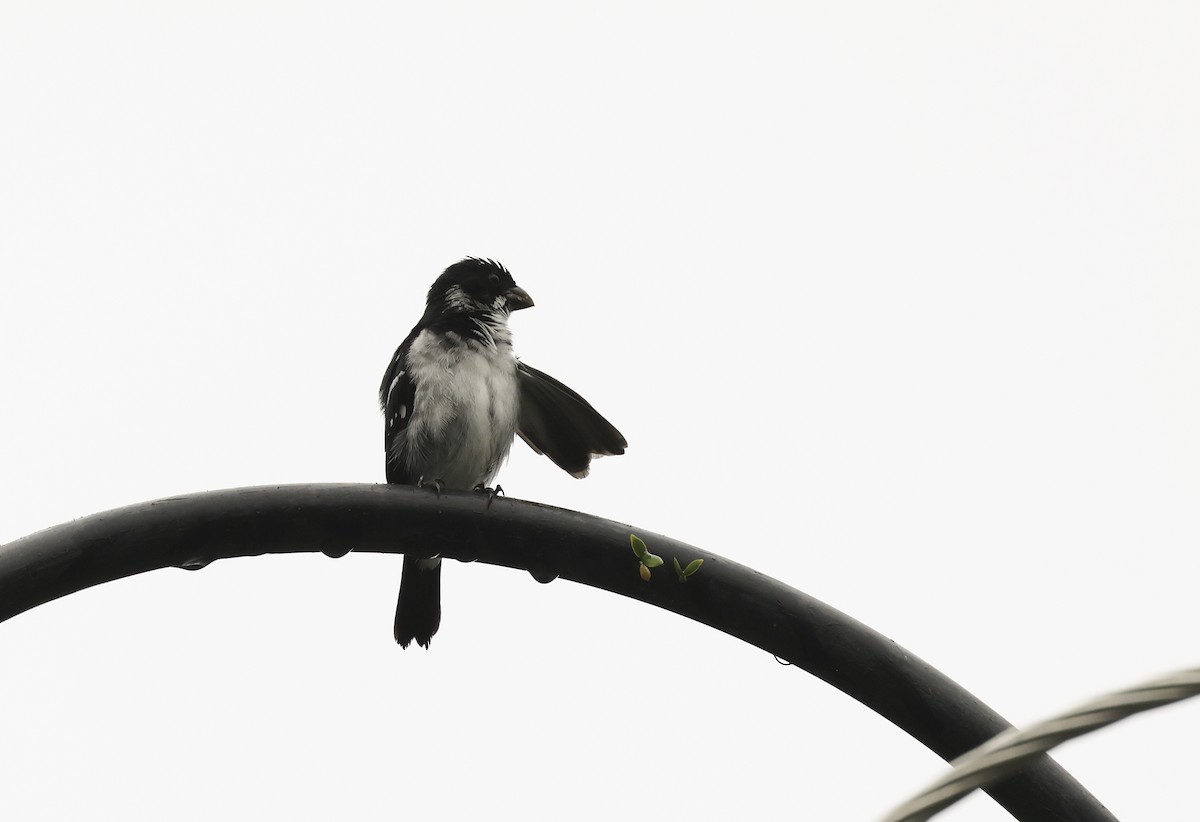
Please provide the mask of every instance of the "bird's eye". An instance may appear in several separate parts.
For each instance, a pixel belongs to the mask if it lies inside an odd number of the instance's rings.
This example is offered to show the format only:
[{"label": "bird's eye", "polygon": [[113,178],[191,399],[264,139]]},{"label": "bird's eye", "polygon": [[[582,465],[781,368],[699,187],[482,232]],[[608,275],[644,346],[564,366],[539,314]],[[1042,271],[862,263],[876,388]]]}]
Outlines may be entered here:
[{"label": "bird's eye", "polygon": [[488,276],[489,282],[494,285],[499,285],[500,281],[498,274],[493,273]]}]

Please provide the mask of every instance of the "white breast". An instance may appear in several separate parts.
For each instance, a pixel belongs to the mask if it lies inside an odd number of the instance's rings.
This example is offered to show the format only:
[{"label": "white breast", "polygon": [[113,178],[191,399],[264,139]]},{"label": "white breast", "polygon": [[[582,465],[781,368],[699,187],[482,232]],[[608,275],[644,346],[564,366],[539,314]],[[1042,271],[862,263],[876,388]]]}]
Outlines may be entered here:
[{"label": "white breast", "polygon": [[424,330],[414,341],[408,354],[408,369],[418,389],[408,430],[408,460],[411,473],[428,481],[439,479],[449,488],[468,489],[480,484],[489,486],[509,451],[518,425],[519,399],[516,366],[508,333],[496,334],[494,346],[452,334],[442,336]]}]

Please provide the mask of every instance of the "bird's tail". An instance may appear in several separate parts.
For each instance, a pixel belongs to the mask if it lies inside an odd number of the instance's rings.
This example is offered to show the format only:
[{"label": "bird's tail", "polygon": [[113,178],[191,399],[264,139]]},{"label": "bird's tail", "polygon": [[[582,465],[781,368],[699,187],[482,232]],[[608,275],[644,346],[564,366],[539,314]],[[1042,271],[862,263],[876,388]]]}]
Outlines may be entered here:
[{"label": "bird's tail", "polygon": [[428,648],[432,637],[437,632],[440,622],[440,589],[441,559],[437,557],[430,559],[412,557],[405,555],[402,576],[394,624],[394,635],[396,642],[406,649],[415,638],[417,643]]}]

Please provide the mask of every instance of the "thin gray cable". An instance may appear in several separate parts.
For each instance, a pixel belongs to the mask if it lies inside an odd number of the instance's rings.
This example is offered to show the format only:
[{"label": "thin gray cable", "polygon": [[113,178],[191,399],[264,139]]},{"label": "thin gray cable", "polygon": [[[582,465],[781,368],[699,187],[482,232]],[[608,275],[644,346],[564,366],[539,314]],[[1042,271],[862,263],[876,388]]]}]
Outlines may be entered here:
[{"label": "thin gray cable", "polygon": [[1031,759],[1068,740],[1098,729],[1137,713],[1192,697],[1200,694],[1200,669],[1191,669],[1159,677],[1136,687],[1098,698],[1060,716],[1039,723],[1023,730],[1014,728],[1004,732],[951,762],[953,769],[917,796],[898,807],[885,817],[884,822],[923,822],[977,788],[989,785],[1026,766]]}]

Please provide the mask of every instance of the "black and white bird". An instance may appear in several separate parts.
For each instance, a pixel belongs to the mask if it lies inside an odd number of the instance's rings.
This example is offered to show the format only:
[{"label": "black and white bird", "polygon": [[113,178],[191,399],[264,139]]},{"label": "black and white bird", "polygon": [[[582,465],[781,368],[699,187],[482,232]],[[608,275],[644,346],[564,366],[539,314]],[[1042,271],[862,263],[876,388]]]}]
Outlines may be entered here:
[{"label": "black and white bird", "polygon": [[[439,489],[491,491],[490,487],[517,434],[532,448],[577,478],[586,477],[593,456],[622,454],[627,444],[622,434],[569,387],[515,359],[508,319],[510,312],[532,306],[533,301],[503,266],[492,260],[469,257],[447,268],[428,291],[425,313],[394,354],[380,385],[380,401],[385,418],[386,479],[391,484],[432,485]],[[395,640],[405,648],[414,640],[427,648],[440,623],[440,560],[405,556],[394,627]]]}]

